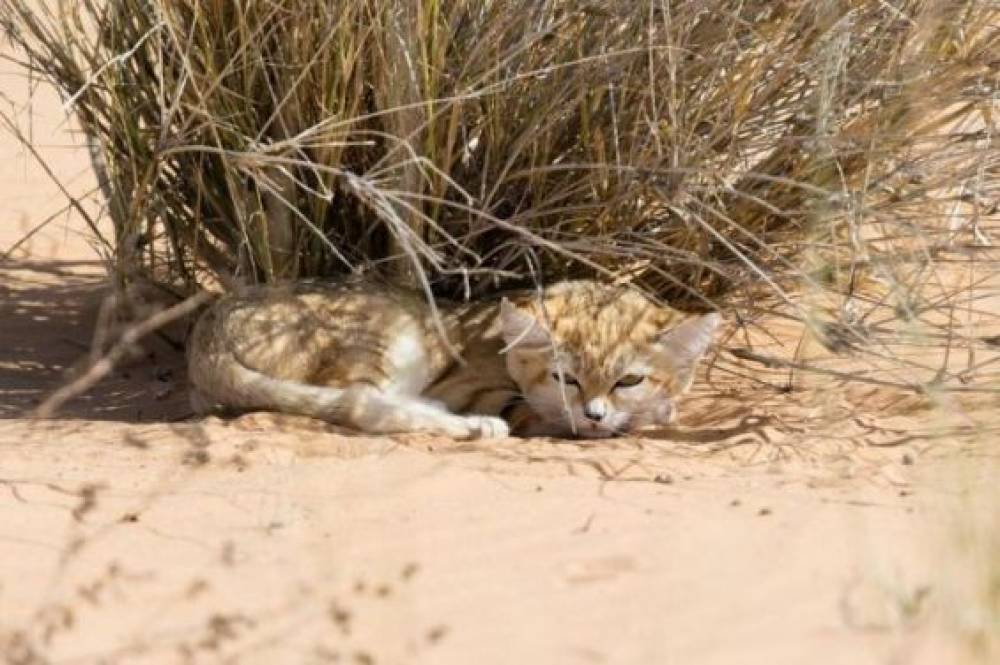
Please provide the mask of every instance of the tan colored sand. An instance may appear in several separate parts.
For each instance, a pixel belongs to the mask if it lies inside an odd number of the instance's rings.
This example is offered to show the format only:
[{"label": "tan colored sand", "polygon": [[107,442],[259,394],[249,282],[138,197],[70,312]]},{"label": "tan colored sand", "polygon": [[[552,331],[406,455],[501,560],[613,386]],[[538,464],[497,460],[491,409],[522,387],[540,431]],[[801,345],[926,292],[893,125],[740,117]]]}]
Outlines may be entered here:
[{"label": "tan colored sand", "polygon": [[[843,664],[975,662],[960,636],[989,624],[980,601],[983,536],[996,526],[996,400],[988,397],[931,408],[924,400],[875,387],[837,388],[817,380],[788,395],[718,371],[705,377],[676,429],[643,439],[590,443],[510,440],[494,444],[465,444],[415,437],[357,438],[307,419],[253,414],[233,421],[187,422],[182,358],[163,340],[64,410],[62,421],[32,422],[25,416],[85,353],[103,292],[101,273],[76,217],[54,223],[0,269],[0,657],[11,663],[514,663]],[[8,136],[0,144],[0,252],[65,203]],[[35,100],[36,143],[71,144],[54,100],[43,93]],[[83,151],[52,147],[45,152],[78,195],[92,183]],[[783,373],[758,370],[757,377],[782,381]],[[3,85],[19,85],[6,66]]]}]

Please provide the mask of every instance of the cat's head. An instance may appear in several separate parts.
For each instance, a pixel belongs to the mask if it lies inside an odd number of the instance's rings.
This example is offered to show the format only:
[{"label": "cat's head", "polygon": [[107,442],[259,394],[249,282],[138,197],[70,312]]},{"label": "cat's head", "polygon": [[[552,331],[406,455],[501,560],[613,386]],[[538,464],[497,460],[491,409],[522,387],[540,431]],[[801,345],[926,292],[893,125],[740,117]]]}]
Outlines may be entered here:
[{"label": "cat's head", "polygon": [[528,404],[543,423],[542,429],[557,434],[594,438],[607,437],[652,425],[666,425],[674,418],[677,398],[690,386],[696,364],[709,347],[720,319],[717,314],[691,316],[657,305],[633,290],[587,281],[559,282],[545,291],[544,296],[514,302],[502,300],[499,318],[507,348],[506,359],[508,370]]}]

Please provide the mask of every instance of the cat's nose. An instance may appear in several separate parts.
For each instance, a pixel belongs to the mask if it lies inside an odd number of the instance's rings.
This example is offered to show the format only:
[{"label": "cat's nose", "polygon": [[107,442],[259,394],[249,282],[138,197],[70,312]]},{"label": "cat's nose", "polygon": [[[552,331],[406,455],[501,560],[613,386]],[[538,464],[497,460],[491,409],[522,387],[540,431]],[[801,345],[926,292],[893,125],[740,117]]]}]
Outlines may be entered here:
[{"label": "cat's nose", "polygon": [[586,418],[595,422],[599,422],[604,419],[607,413],[606,405],[603,400],[595,399],[586,403],[583,407],[583,413]]}]

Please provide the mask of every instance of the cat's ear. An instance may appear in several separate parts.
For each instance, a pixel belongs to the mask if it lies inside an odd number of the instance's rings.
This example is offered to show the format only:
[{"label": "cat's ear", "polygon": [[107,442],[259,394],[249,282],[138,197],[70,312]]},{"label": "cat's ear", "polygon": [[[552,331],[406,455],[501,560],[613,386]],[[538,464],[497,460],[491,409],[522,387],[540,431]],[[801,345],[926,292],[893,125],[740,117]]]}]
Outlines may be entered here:
[{"label": "cat's ear", "polygon": [[715,332],[721,321],[721,317],[717,312],[704,315],[690,317],[678,325],[660,334],[657,340],[657,345],[677,371],[679,384],[685,387],[692,381],[695,366],[711,345]]},{"label": "cat's ear", "polygon": [[508,299],[502,298],[500,305],[500,316],[503,338],[508,348],[535,348],[546,347],[551,344],[551,338],[545,327],[531,314],[515,306]]}]

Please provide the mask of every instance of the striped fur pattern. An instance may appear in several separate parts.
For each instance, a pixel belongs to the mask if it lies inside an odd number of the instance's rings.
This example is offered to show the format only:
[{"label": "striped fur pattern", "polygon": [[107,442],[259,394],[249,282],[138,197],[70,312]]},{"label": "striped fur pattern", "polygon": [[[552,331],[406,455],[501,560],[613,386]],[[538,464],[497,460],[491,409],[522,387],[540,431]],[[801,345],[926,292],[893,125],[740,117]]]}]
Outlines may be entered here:
[{"label": "striped fur pattern", "polygon": [[372,433],[428,432],[463,439],[505,437],[513,430],[522,435],[605,437],[671,421],[677,398],[689,387],[695,364],[709,346],[719,316],[689,316],[655,304],[635,291],[592,281],[561,282],[539,293],[519,293],[506,298],[462,304],[439,304],[436,313],[419,294],[362,281],[332,284],[310,283],[255,287],[221,298],[198,320],[189,343],[188,363],[195,411],[265,409],[312,416]]}]

